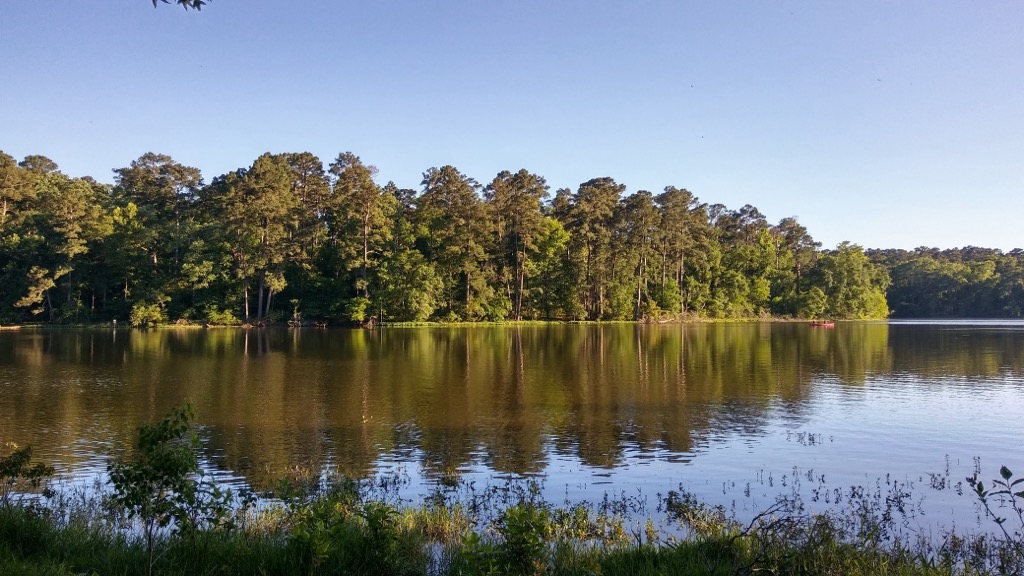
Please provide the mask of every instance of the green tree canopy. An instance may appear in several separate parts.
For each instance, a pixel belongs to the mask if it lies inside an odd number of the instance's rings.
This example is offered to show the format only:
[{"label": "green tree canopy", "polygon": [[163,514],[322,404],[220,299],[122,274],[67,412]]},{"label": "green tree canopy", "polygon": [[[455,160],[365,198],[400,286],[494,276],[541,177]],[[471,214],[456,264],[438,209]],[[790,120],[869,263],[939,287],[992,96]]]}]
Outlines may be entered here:
[{"label": "green tree canopy", "polygon": [[534,269],[532,261],[538,250],[537,244],[545,229],[542,204],[548,193],[548,187],[544,178],[523,169],[514,174],[508,171],[501,171],[484,191],[485,197],[490,206],[491,225],[496,236],[497,254],[496,263],[498,276],[504,285],[506,297],[510,300],[512,318],[518,320],[522,319],[524,295],[527,289],[526,280],[529,271]]}]

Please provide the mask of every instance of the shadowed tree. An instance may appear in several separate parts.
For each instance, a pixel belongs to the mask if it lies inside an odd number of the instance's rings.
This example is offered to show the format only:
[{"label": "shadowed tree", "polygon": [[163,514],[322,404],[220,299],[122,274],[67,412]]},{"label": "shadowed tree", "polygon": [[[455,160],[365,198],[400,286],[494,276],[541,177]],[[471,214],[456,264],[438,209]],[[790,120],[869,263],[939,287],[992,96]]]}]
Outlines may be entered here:
[{"label": "shadowed tree", "polygon": [[800,281],[813,265],[820,247],[821,243],[815,241],[806,228],[799,223],[796,217],[788,217],[783,219],[773,229],[780,248],[792,252],[794,261],[796,279],[799,288]]},{"label": "shadowed tree", "polygon": [[194,206],[199,189],[203,186],[201,172],[196,168],[176,163],[169,155],[146,153],[127,167],[114,170],[115,178],[114,198],[117,205],[135,204],[144,223],[156,235],[163,246],[152,246],[149,256],[155,266],[164,258],[178,256],[180,236],[186,232],[183,221]]},{"label": "shadowed tree", "polygon": [[550,217],[544,217],[544,230],[537,241],[536,269],[536,290],[531,291],[528,295],[530,306],[536,313],[548,319],[559,317],[565,317],[576,319],[586,317],[576,297],[576,268],[571,259],[571,253],[569,249],[569,236],[560,221]]},{"label": "shadowed tree", "polygon": [[296,216],[293,225],[294,239],[299,246],[301,254],[301,261],[295,263],[306,266],[315,252],[327,238],[326,223],[329,208],[334,200],[330,185],[321,160],[314,154],[307,152],[282,154],[288,165],[291,176],[292,194],[297,201]]},{"label": "shadowed tree", "polygon": [[722,254],[721,262],[722,270],[720,274],[716,274],[712,286],[712,298],[715,315],[747,316],[764,312],[770,298],[771,290],[769,278],[774,259],[770,237],[766,237],[769,227],[765,217],[754,206],[746,205],[738,210],[728,210],[723,206],[715,205],[710,208],[709,215],[718,233]]},{"label": "shadowed tree", "polygon": [[45,156],[39,155],[27,155],[19,164],[19,166],[35,174],[49,174],[58,172],[59,168],[56,162]]},{"label": "shadowed tree", "polygon": [[713,226],[713,216],[721,205],[706,206],[702,204],[695,209],[695,222],[699,222],[700,226],[696,227],[692,236],[694,243],[692,249],[685,263],[685,274],[680,288],[683,295],[682,309],[703,314],[719,315],[720,311],[712,298],[713,293],[719,281],[722,269],[723,246],[719,239],[719,230]]},{"label": "shadowed tree", "polygon": [[[285,153],[279,155],[287,165],[290,178],[290,195],[295,201],[290,210],[288,231],[292,254],[283,265],[280,276],[287,279],[287,294],[280,294],[298,302],[306,300],[305,295],[315,291],[322,283],[321,271],[318,266],[318,257],[329,242],[330,233],[327,225],[335,199],[322,160],[311,152]],[[298,304],[293,302],[293,313],[298,313]]]}]

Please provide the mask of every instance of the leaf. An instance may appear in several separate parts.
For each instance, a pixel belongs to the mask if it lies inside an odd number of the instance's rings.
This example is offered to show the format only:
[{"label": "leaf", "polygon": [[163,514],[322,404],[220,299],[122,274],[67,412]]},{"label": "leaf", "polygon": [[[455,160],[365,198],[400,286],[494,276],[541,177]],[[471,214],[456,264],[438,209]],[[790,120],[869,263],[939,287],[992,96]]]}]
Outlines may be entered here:
[{"label": "leaf", "polygon": [[1000,474],[1004,480],[1009,480],[1013,475],[1011,471],[1005,466],[1000,467]]}]

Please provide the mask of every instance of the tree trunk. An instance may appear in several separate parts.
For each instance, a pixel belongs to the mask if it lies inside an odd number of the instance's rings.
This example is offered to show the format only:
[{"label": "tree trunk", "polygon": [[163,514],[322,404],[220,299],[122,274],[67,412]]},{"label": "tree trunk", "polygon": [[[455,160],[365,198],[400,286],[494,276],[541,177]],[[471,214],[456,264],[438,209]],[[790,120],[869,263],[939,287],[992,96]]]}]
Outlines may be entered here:
[{"label": "tree trunk", "polygon": [[587,248],[585,281],[584,300],[584,308],[588,316],[593,318],[595,306],[596,297],[592,279],[592,272],[593,252],[592,247],[588,244]]},{"label": "tree trunk", "polygon": [[262,320],[263,316],[264,299],[265,277],[265,272],[261,271],[259,275],[257,303],[257,321]]},{"label": "tree trunk", "polygon": [[517,321],[521,320],[522,310],[522,302],[524,287],[524,275],[523,267],[519,267],[517,271],[518,278],[517,279],[517,288],[515,306],[515,320]]},{"label": "tree trunk", "polygon": [[681,313],[686,313],[686,308],[684,294],[684,257],[681,252],[679,259],[677,277],[677,284],[680,298],[679,311]]},{"label": "tree trunk", "polygon": [[634,320],[639,320],[640,316],[642,293],[642,263],[638,268],[637,280],[636,303],[634,313]]},{"label": "tree trunk", "polygon": [[518,249],[519,239],[517,234],[513,243],[514,273],[514,277],[515,287],[513,301],[513,316],[516,321],[521,320],[521,309],[523,285],[524,269],[525,251],[522,254],[522,260],[520,257],[520,253]]},{"label": "tree trunk", "polygon": [[469,320],[470,302],[470,296],[471,292],[470,285],[470,273],[466,270],[465,277],[465,316],[462,320]]},{"label": "tree trunk", "polygon": [[369,226],[368,221],[364,220],[363,231],[363,249],[362,272],[362,277],[363,283],[362,290],[364,298],[369,298],[368,283],[368,244]]}]

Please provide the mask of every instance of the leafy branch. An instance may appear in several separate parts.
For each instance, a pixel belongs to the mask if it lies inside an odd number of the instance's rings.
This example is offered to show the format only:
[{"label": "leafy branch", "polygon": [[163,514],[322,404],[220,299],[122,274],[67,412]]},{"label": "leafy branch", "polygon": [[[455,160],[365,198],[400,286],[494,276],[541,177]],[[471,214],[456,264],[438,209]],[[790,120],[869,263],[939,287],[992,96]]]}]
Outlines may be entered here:
[{"label": "leafy branch", "polygon": [[9,507],[15,499],[15,495],[25,490],[33,490],[37,489],[51,478],[55,472],[54,468],[41,463],[32,464],[32,447],[19,448],[13,444],[8,444],[13,451],[9,455],[0,457],[0,506]]},{"label": "leafy branch", "polygon": [[[1024,554],[1024,478],[1013,479],[1013,472],[1005,466],[1001,466],[1000,472],[1001,479],[993,479],[991,488],[987,489],[976,473],[966,480],[976,495],[985,513],[986,517],[990,517],[999,527],[1003,534],[1006,542],[1020,553]],[[1006,526],[1008,517],[996,514],[991,503],[993,499],[999,508],[1004,508],[1008,506],[1017,518],[1018,526],[1012,535]]]}]

